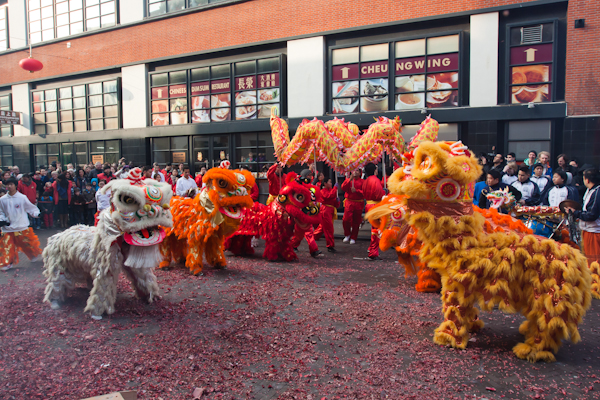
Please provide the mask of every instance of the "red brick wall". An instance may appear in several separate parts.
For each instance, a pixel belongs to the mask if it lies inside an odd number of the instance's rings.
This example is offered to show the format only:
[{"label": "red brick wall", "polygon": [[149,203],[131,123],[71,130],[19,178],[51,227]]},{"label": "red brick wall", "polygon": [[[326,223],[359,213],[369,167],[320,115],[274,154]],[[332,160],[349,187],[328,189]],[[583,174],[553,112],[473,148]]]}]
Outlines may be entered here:
[{"label": "red brick wall", "polygon": [[[568,8],[567,25],[566,91],[565,98],[568,104],[568,115],[600,115],[600,3],[596,0],[570,0]],[[585,19],[585,28],[574,29],[574,21],[577,19]]]}]

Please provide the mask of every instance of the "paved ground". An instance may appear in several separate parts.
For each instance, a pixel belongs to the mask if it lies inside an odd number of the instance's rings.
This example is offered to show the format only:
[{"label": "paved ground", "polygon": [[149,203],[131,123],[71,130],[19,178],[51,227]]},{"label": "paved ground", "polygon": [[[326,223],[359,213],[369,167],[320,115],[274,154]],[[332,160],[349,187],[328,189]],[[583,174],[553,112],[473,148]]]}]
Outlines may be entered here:
[{"label": "paved ground", "polygon": [[[479,334],[473,335],[467,350],[459,351],[434,345],[431,333],[441,321],[439,294],[421,294],[414,291],[415,278],[405,279],[393,253],[383,253],[384,262],[357,260],[366,256],[367,241],[350,246],[337,241],[340,252],[315,261],[309,256],[305,243],[300,248],[299,263],[267,263],[257,256],[248,259],[229,257],[228,270],[205,269],[205,276],[195,277],[180,268],[156,273],[164,297],[151,305],[140,304],[125,280],[120,281],[116,313],[97,322],[82,313],[88,293],[83,287],[75,291],[61,310],[55,311],[42,302],[44,285],[40,264],[23,260],[17,269],[0,275],[0,399],[79,399],[118,390],[138,389],[140,399],[193,399],[194,389],[201,399],[264,399],[495,398],[598,398],[600,393],[600,301],[595,300],[580,329],[582,341],[575,345],[566,342],[558,354],[556,364],[531,364],[517,359],[510,350],[522,338],[517,329],[524,317],[497,312],[481,314],[486,326]],[[38,231],[43,244],[51,231]]]}]

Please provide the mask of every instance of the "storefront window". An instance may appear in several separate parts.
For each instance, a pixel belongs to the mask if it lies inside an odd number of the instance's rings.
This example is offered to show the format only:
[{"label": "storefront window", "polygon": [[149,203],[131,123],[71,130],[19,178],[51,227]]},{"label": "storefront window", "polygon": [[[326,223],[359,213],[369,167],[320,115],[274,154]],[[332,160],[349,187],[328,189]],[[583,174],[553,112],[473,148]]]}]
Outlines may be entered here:
[{"label": "storefront window", "polygon": [[230,160],[230,135],[220,135],[218,136],[197,136],[193,137],[194,171],[198,173],[203,166],[208,169],[219,166],[220,162],[226,160]]},{"label": "storefront window", "polygon": [[12,146],[8,145],[4,145],[6,146],[0,146],[0,165],[3,170],[5,170],[13,166],[13,151]]},{"label": "storefront window", "polygon": [[34,145],[34,157],[35,165],[36,169],[46,167],[52,165],[52,163],[56,163],[60,162],[59,155],[59,144],[55,143],[48,144],[40,144]]},{"label": "storefront window", "polygon": [[532,26],[510,28],[510,74],[509,85],[510,103],[515,104],[535,102],[547,102],[552,101],[552,80],[554,52],[553,40],[554,36],[554,23],[545,23]]},{"label": "storefront window", "polygon": [[91,162],[100,162],[104,164],[110,164],[117,163],[121,156],[120,144],[120,140],[107,140],[105,141],[97,141],[89,142],[90,146],[90,154]]},{"label": "storefront window", "polygon": [[[391,43],[385,43],[332,50],[332,113],[372,112],[458,106],[458,91],[459,35],[427,38]],[[394,60],[390,61],[390,49],[393,50]],[[390,76],[394,79],[390,88]],[[393,97],[388,96],[390,91],[394,93]]]},{"label": "storefront window", "polygon": [[251,133],[237,134],[235,138],[236,148],[236,168],[245,168],[251,171],[256,178],[259,186],[259,201],[264,204],[268,197],[268,182],[266,178],[266,174],[270,166],[276,162],[274,154],[274,149],[270,132],[258,132],[256,133]]},{"label": "storefront window", "polygon": [[551,139],[552,133],[551,121],[547,120],[538,120],[534,121],[510,121],[508,124],[508,152],[515,152],[517,160],[521,161],[527,159],[529,151],[534,150],[539,154],[540,151],[550,151],[551,147]]},{"label": "storefront window", "polygon": [[[0,95],[0,111],[11,110],[12,107],[11,102],[11,94],[5,95]],[[8,137],[13,136],[13,126],[10,124],[0,124],[0,137]]]},{"label": "storefront window", "polygon": [[85,5],[83,0],[29,0],[29,25],[31,42],[36,43],[57,38],[65,37],[83,32],[116,25],[117,21],[116,0],[85,0]]},{"label": "storefront window", "polygon": [[38,134],[47,134],[75,132],[115,129],[119,128],[119,122],[120,106],[118,92],[118,80],[113,80],[81,85],[45,90],[34,90],[32,94],[33,102],[34,132]]},{"label": "storefront window", "polygon": [[0,51],[8,50],[8,43],[9,45],[8,36],[8,6],[4,5],[5,6],[0,6]]},{"label": "storefront window", "polygon": [[76,166],[81,166],[87,164],[88,162],[87,142],[77,142],[73,143],[61,143],[61,164],[66,165],[72,163]]},{"label": "storefront window", "polygon": [[147,0],[147,16],[155,16],[190,8],[226,1],[227,0]]},{"label": "storefront window", "polygon": [[152,162],[155,162],[164,167],[168,162],[176,165],[181,164],[188,164],[189,142],[189,136],[178,136],[180,137],[152,138]]},{"label": "storefront window", "polygon": [[253,119],[270,117],[272,107],[279,106],[282,96],[280,84],[280,57],[269,58],[197,68],[180,71],[155,73],[151,75],[151,126],[186,124],[184,123],[203,123]]}]

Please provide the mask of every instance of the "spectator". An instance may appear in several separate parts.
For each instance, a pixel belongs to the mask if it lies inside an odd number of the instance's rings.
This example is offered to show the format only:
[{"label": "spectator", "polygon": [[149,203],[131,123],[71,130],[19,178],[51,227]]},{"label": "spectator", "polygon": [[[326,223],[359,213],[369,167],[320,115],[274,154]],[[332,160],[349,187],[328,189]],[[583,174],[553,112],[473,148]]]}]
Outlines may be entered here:
[{"label": "spectator", "polygon": [[583,246],[589,262],[600,262],[600,199],[598,195],[598,190],[600,182],[600,174],[596,168],[584,170],[583,177],[584,183],[587,189],[583,198],[583,206],[582,210],[576,210],[569,208],[567,210],[574,213],[574,217],[580,220],[579,225],[582,231]]},{"label": "spectator", "polygon": [[153,179],[156,174],[160,174],[162,179],[160,180],[163,182],[167,181],[166,180],[166,171],[162,170],[161,169],[158,163],[155,162],[153,165],[153,174],[152,172]]},{"label": "spectator", "polygon": [[129,173],[130,169],[129,165],[125,164],[115,173],[115,178],[118,179],[122,179],[127,177]]},{"label": "spectator", "polygon": [[84,218],[85,223],[89,225],[93,225],[93,221],[95,213],[97,208],[94,189],[93,191],[92,186],[89,182],[86,185],[86,189],[84,190],[83,195],[85,202],[85,210],[84,208],[85,220]]},{"label": "spectator", "polygon": [[103,173],[98,175],[98,179],[100,180],[104,180],[107,183],[111,181],[113,179],[115,179],[112,172],[111,166],[107,164],[107,165],[104,166],[104,171]]},{"label": "spectator", "polygon": [[538,186],[540,193],[543,193],[550,180],[549,180],[547,176],[543,175],[543,170],[544,168],[542,164],[538,163],[533,165],[534,176],[531,176],[531,181],[533,181]]},{"label": "spectator", "polygon": [[92,189],[94,193],[95,194],[99,188],[99,182],[97,178],[92,178],[91,181]]},{"label": "spectator", "polygon": [[56,209],[61,229],[67,229],[69,224],[68,221],[69,207],[68,207],[71,202],[72,190],[72,183],[68,181],[64,173],[58,176],[58,180],[52,184],[54,191],[54,197]]},{"label": "spectator", "polygon": [[107,181],[101,180],[99,182],[99,190],[95,193],[95,197],[97,205],[97,215],[100,215],[101,212],[106,209],[110,208],[110,190],[107,190],[107,192],[103,194],[101,189],[105,186],[106,182]]},{"label": "spectator", "polygon": [[537,158],[537,152],[533,150],[531,150],[528,154],[528,158],[524,160],[525,165],[529,166],[529,167],[533,166],[536,162]]},{"label": "spectator", "polygon": [[166,162],[166,166],[164,170],[166,176],[170,175],[171,173],[172,168],[173,170],[172,165],[172,163],[168,162],[167,164]]},{"label": "spectator", "polygon": [[574,169],[579,170],[579,160],[576,158],[572,158],[569,164],[569,165],[574,168]]},{"label": "spectator", "polygon": [[[516,188],[507,185],[501,182],[501,172],[496,169],[491,169],[487,175],[486,181],[487,185],[482,189],[479,200],[479,207],[489,209],[492,203],[487,199],[487,194],[493,191],[509,188],[509,191],[515,196],[515,200],[518,201],[521,199],[521,194]],[[505,212],[505,210],[499,210],[499,211]]]},{"label": "spectator", "polygon": [[506,158],[506,162],[509,163],[515,162],[516,164],[516,156],[514,152],[511,152],[507,154]]},{"label": "spectator", "polygon": [[[32,181],[31,176],[26,173],[18,183],[17,188],[19,192],[25,195],[31,204],[36,205],[37,203],[37,187],[36,183]],[[30,216],[30,223],[32,228],[36,229],[40,228],[40,218],[34,218]]]},{"label": "spectator", "polygon": [[32,179],[32,180],[36,185],[36,189],[38,196],[38,197],[43,193],[44,189],[44,184],[41,179],[41,176],[40,171],[36,171],[33,176]]},{"label": "spectator", "polygon": [[196,183],[193,178],[190,177],[190,168],[187,166],[183,166],[183,176],[177,180],[175,194],[179,196],[185,197],[189,189],[197,189]]},{"label": "spectator", "polygon": [[503,155],[499,153],[497,153],[494,157],[492,165],[488,172],[492,170],[496,170],[500,172],[502,175],[505,164]]},{"label": "spectator", "polygon": [[5,171],[4,173],[3,171],[2,179],[3,183],[7,183],[5,182],[12,177],[11,172],[9,171]]},{"label": "spectator", "polygon": [[142,169],[143,179],[151,179],[152,169],[150,166],[144,166]]},{"label": "spectator", "polygon": [[554,172],[562,170],[563,171],[567,174],[567,178],[566,185],[572,185],[573,183],[573,168],[569,165],[569,161],[568,157],[564,154],[560,154],[557,158],[557,162],[558,166],[554,171]]},{"label": "spectator", "polygon": [[98,174],[99,175],[103,173],[102,163],[98,162],[96,162],[95,165],[95,169],[91,170],[90,174],[90,178],[98,178]]},{"label": "spectator", "polygon": [[49,179],[48,182],[53,183],[58,179],[58,175],[59,175],[57,171],[52,171]]},{"label": "spectator", "polygon": [[198,187],[204,187],[204,185],[202,181],[203,177],[207,170],[205,166],[202,166],[200,169],[200,173],[196,176],[195,180]]},{"label": "spectator", "polygon": [[540,200],[540,190],[537,184],[530,180],[530,168],[524,164],[519,167],[518,180],[511,185],[518,190],[521,194],[521,198],[518,202],[522,205],[532,206],[538,204]]},{"label": "spectator", "polygon": [[12,176],[16,178],[20,173],[20,170],[18,166],[13,166],[12,169]]},{"label": "spectator", "polygon": [[[169,183],[172,187],[173,192],[175,192],[176,188],[176,185],[177,181],[179,178],[177,169],[172,169],[170,173],[167,177],[167,183]],[[200,186],[202,182],[201,181],[202,178],[200,178]],[[197,187],[198,185],[198,180],[196,179]]]},{"label": "spectator", "polygon": [[82,193],[88,183],[88,179],[85,175],[85,171],[81,168],[79,168],[76,172],[76,176],[74,180],[74,183],[75,187],[79,188]]},{"label": "spectator", "polygon": [[567,177],[566,173],[563,171],[556,171],[553,175],[553,180],[554,186],[549,190],[545,191],[542,197],[542,205],[554,207],[558,207],[561,202],[568,199],[579,202],[579,195],[577,190],[575,187],[566,185]]},{"label": "spectator", "polygon": [[552,170],[552,169],[549,164],[550,156],[549,152],[543,151],[539,153],[539,163],[543,165],[544,170],[543,171],[543,175],[545,175],[551,178],[553,177]]},{"label": "spectator", "polygon": [[86,165],[84,168],[85,175],[89,180],[90,178],[90,174],[92,169],[93,168],[89,166],[91,165]]},{"label": "spectator", "polygon": [[50,177],[47,170],[43,168],[40,169],[41,181],[45,188],[45,184],[49,181]]},{"label": "spectator", "polygon": [[318,187],[319,189],[323,189],[325,185],[325,177],[323,173],[324,172],[318,172],[317,175],[312,184]]},{"label": "spectator", "polygon": [[84,210],[85,204],[85,199],[81,192],[81,190],[77,187],[75,187],[73,197],[72,195],[72,200],[71,204],[73,219],[74,224],[81,224],[85,223],[85,208]]},{"label": "spectator", "polygon": [[485,187],[487,184],[486,180],[482,180],[482,181],[477,182],[474,187],[473,199],[473,203],[474,205],[479,207],[479,200],[481,192]]},{"label": "spectator", "polygon": [[45,228],[48,229],[52,228],[54,223],[53,218],[54,208],[53,190],[51,182],[46,182],[44,191],[38,203],[38,207],[41,213]]},{"label": "spectator", "polygon": [[506,185],[510,185],[518,180],[517,176],[518,168],[518,167],[515,161],[508,163],[506,167],[505,168],[506,174],[502,176],[502,182],[506,184]]}]

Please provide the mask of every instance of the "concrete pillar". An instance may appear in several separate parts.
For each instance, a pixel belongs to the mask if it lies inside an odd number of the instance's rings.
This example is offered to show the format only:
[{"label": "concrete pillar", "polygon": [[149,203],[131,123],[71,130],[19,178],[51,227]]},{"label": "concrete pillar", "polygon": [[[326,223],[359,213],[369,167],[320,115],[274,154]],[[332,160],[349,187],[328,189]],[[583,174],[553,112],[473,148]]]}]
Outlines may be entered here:
[{"label": "concrete pillar", "polygon": [[325,93],[325,69],[326,65],[325,52],[325,41],[323,36],[287,41],[288,101],[288,117],[311,117],[324,115],[325,109],[324,99]]},{"label": "concrete pillar", "polygon": [[123,129],[147,127],[147,111],[148,91],[147,84],[148,68],[146,63],[122,68],[122,101],[123,123]]},{"label": "concrete pillar", "polygon": [[488,106],[493,106],[497,105],[498,93],[498,72],[499,18],[498,12],[471,15],[470,20],[470,84],[469,103],[471,107]]},{"label": "concrete pillar", "polygon": [[119,3],[119,20],[120,24],[126,24],[135,22],[143,20],[145,13],[145,0],[120,0]]},{"label": "concrete pillar", "polygon": [[26,5],[26,0],[8,0],[9,47],[15,49],[25,47],[28,45],[28,37]]},{"label": "concrete pillar", "polygon": [[12,105],[13,111],[21,112],[21,125],[14,125],[14,136],[27,136],[31,134],[31,128],[32,118],[30,110],[31,110],[31,85],[26,83],[24,84],[12,85]]}]

